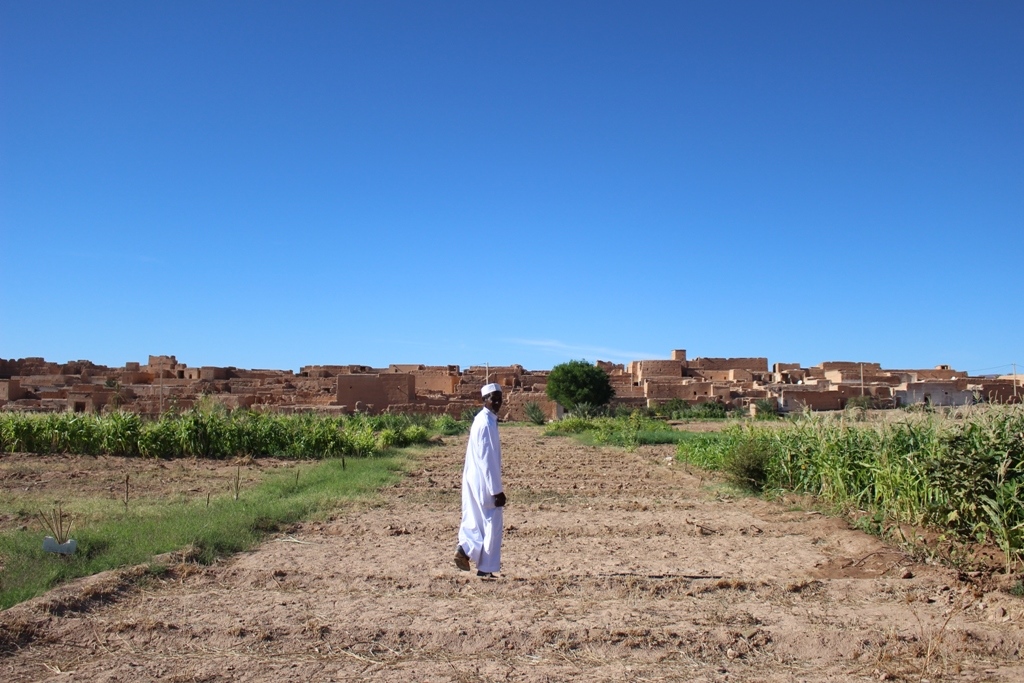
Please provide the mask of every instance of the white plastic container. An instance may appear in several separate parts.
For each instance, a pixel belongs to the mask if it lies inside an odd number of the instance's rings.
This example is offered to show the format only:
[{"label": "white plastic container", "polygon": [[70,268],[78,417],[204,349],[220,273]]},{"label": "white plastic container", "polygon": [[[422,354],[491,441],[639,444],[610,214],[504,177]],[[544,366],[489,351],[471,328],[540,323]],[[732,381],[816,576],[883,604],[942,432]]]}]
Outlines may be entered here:
[{"label": "white plastic container", "polygon": [[77,547],[77,542],[73,538],[63,543],[58,543],[54,537],[50,536],[46,536],[43,540],[43,550],[46,552],[68,555],[73,554]]}]

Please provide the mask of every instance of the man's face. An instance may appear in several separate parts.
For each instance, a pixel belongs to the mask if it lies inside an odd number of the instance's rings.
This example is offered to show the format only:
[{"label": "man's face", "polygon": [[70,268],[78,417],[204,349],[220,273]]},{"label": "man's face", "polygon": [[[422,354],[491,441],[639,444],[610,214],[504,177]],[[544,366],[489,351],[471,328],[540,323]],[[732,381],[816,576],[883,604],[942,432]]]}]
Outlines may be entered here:
[{"label": "man's face", "polygon": [[493,392],[484,398],[484,406],[496,413],[502,404],[503,397],[501,391],[497,392]]}]

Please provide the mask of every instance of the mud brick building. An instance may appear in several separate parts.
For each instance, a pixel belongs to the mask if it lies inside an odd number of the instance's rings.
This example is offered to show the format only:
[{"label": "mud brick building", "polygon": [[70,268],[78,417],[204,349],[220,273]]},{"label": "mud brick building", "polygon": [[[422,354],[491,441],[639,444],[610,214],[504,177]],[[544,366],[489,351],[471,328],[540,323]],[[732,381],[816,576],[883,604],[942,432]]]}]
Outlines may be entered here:
[{"label": "mud brick building", "polygon": [[[561,418],[564,409],[546,397],[547,371],[530,371],[519,365],[461,367],[454,365],[390,364],[386,369],[356,364],[303,366],[299,371],[206,366],[191,367],[172,356],[149,356],[147,363],[129,362],[122,367],[106,367],[82,360],[59,364],[40,358],[0,359],[0,410],[98,412],[120,409],[155,416],[167,410],[186,410],[203,401],[221,403],[225,408],[281,412],[313,411],[330,414],[408,412],[459,415],[480,409],[480,388],[493,381],[505,388],[501,419],[525,420],[527,404],[536,403],[550,420]],[[927,369],[885,369],[875,362],[828,361],[808,368],[796,363],[776,363],[770,368],[766,357],[688,359],[686,350],[673,350],[668,359],[643,359],[621,364],[598,360],[595,364],[605,370],[615,391],[613,406],[650,407],[676,400],[693,404],[711,401],[746,409],[759,400],[767,400],[784,412],[843,409],[851,399],[868,400],[877,407],[922,404],[949,406],[985,401],[1002,403],[1019,402],[1024,393],[1016,376],[974,377],[945,365]]]}]

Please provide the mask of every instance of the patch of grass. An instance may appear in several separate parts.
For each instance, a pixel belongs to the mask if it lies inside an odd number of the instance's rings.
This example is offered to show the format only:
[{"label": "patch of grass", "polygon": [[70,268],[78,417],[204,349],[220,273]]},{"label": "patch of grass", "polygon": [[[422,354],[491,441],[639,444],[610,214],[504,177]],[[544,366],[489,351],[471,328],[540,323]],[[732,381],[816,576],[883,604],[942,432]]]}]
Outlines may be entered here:
[{"label": "patch of grass", "polygon": [[650,418],[644,411],[636,410],[630,414],[613,417],[586,417],[574,416],[549,424],[545,431],[545,435],[573,435],[585,443],[592,445],[615,445],[631,451],[641,445],[677,443],[686,438],[684,433],[676,430],[663,421]]},{"label": "patch of grass", "polygon": [[[396,479],[403,460],[393,457],[359,459],[329,459],[302,467],[297,478],[295,469],[284,469],[268,475],[263,482],[250,489],[243,489],[238,500],[231,494],[207,500],[142,501],[125,512],[93,500],[69,501],[64,507],[65,511],[91,510],[90,521],[76,525],[77,553],[67,557],[42,552],[41,544],[43,533],[41,529],[0,533],[0,610],[35,596],[65,581],[119,567],[144,563],[155,555],[191,546],[197,547],[200,561],[209,562],[215,558],[251,548],[269,533],[331,509],[341,503],[369,495]],[[97,509],[106,509],[104,516],[94,516]]]}]

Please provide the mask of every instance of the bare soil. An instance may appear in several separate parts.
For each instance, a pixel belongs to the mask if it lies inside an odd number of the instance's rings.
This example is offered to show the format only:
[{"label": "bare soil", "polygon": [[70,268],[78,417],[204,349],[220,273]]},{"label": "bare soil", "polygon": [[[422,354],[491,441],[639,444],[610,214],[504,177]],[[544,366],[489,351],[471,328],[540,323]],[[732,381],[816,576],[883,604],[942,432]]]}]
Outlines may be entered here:
[{"label": "bare soil", "polygon": [[[538,427],[502,426],[507,505],[502,574],[494,581],[457,571],[452,562],[460,513],[459,488],[465,437],[447,437],[443,445],[418,452],[406,477],[373,504],[349,505],[328,521],[305,523],[249,552],[206,568],[180,559],[166,575],[150,579],[138,568],[91,577],[0,614],[0,680],[201,681],[562,681],[828,681],[889,680],[1023,681],[1024,601],[1009,594],[962,581],[955,570],[921,562],[839,520],[791,505],[729,495],[714,480],[673,461],[674,446],[645,447],[634,453],[543,437]],[[88,472],[87,459],[78,459],[71,471]]]}]

